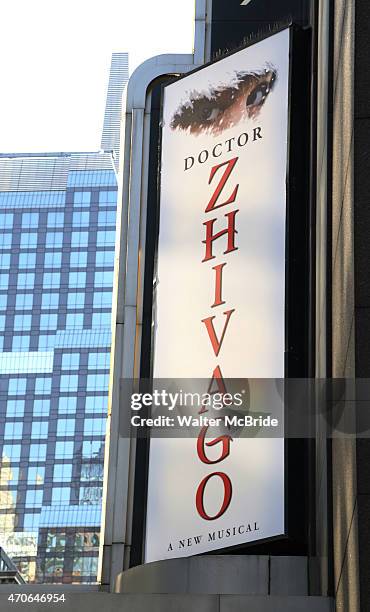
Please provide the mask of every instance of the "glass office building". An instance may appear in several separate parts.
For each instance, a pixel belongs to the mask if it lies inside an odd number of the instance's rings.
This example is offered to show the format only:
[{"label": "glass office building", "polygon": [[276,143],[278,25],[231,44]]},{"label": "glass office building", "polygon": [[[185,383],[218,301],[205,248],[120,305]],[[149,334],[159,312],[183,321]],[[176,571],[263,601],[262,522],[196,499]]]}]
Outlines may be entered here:
[{"label": "glass office building", "polygon": [[[111,335],[111,315],[117,198],[117,137],[105,114],[104,126],[110,129],[103,136],[105,148],[112,142],[112,148],[95,153],[0,154],[0,505],[0,544],[13,560],[25,579],[31,582],[87,583],[96,582],[100,531],[105,429],[106,423]],[[119,130],[122,90],[128,79],[127,53],[113,55],[111,77],[107,99],[115,116],[115,128]]]}]

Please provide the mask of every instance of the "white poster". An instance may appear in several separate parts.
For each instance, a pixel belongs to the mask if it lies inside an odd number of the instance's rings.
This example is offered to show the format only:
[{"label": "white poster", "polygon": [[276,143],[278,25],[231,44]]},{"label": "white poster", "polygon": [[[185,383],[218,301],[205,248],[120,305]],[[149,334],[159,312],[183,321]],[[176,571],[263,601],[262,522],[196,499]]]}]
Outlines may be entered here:
[{"label": "white poster", "polygon": [[[165,88],[163,118],[160,215],[156,300],[154,378],[195,379],[202,379],[220,387],[222,380],[234,378],[284,378],[285,320],[285,253],[290,31],[286,29],[175,82]],[[223,438],[213,445],[198,442],[202,431],[199,427],[199,435],[186,438],[151,440],[150,451],[145,553],[145,562],[198,554],[284,534],[284,440],[280,438]],[[250,410],[257,410],[253,383],[250,389]]]}]

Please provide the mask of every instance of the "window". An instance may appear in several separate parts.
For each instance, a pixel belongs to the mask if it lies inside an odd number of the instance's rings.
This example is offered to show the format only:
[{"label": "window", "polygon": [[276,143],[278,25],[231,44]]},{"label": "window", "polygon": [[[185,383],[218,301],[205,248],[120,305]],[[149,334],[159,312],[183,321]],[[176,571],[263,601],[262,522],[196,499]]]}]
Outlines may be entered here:
[{"label": "window", "polygon": [[9,269],[10,267],[10,254],[0,253],[0,268],[5,269]]},{"label": "window", "polygon": [[54,348],[55,342],[55,336],[54,334],[46,335],[41,335],[43,334],[39,335],[38,348],[39,351],[46,351]]},{"label": "window", "polygon": [[80,494],[79,498],[80,504],[93,505],[100,504],[102,497],[102,487],[98,486],[82,486],[80,489]]},{"label": "window", "polygon": [[60,414],[75,414],[77,409],[77,398],[75,397],[62,397],[60,398],[59,399],[59,406],[58,410]]},{"label": "window", "polygon": [[26,233],[22,233],[21,235],[20,246],[21,249],[35,249],[37,246],[37,238],[38,236],[36,232],[30,232]]},{"label": "window", "polygon": [[99,226],[104,225],[110,225],[115,226],[116,224],[116,210],[103,210],[98,212],[98,224]]},{"label": "window", "polygon": [[7,295],[5,294],[0,294],[0,310],[6,310],[7,306]]},{"label": "window", "polygon": [[59,288],[60,284],[60,273],[52,272],[53,273],[48,272],[44,272],[43,279],[43,284],[44,288]]},{"label": "window", "polygon": [[109,374],[88,374],[87,379],[87,388],[86,386],[87,391],[101,391],[103,390],[108,392]]},{"label": "window", "polygon": [[14,320],[14,329],[17,330],[30,330],[31,326],[32,314],[27,314],[29,315],[15,315]]},{"label": "window", "polygon": [[9,274],[4,273],[0,273],[0,289],[6,290],[8,288]]},{"label": "window", "polygon": [[62,356],[62,362],[61,369],[66,370],[72,370],[77,369],[79,368],[80,358],[80,354],[78,353],[64,353]]},{"label": "window", "polygon": [[24,530],[31,531],[37,531],[39,526],[40,518],[40,514],[38,513],[27,513],[25,514],[24,515]]},{"label": "window", "polygon": [[50,408],[50,400],[46,399],[38,399],[33,401],[33,415],[36,416],[49,416]]},{"label": "window", "polygon": [[0,315],[0,330],[4,331],[5,327],[5,315]]},{"label": "window", "polygon": [[59,294],[57,293],[44,293],[42,296],[42,302],[41,307],[44,309],[57,309],[59,305]]},{"label": "window", "polygon": [[58,252],[46,252],[44,256],[44,267],[47,268],[52,267],[50,268],[61,267],[62,253],[57,251]]},{"label": "window", "polygon": [[29,351],[30,340],[30,336],[24,335],[15,335],[13,336],[12,347],[12,351],[19,352],[25,351]]},{"label": "window", "polygon": [[21,445],[15,444],[17,445],[11,444],[4,444],[3,446],[2,457],[5,458],[10,459],[11,462],[18,462],[20,461],[21,449]]},{"label": "window", "polygon": [[104,445],[101,440],[89,441],[83,441],[83,447],[82,452],[84,458],[104,457]]},{"label": "window", "polygon": [[44,330],[47,329],[52,330],[56,330],[57,328],[58,315],[56,314],[52,314],[46,313],[48,314],[41,314],[40,317],[40,329]]},{"label": "window", "polygon": [[74,247],[86,247],[88,244],[88,232],[85,232],[73,231],[71,235],[71,246]]},{"label": "window", "polygon": [[46,459],[47,444],[40,444],[34,443],[36,444],[31,444],[30,447],[29,460],[33,462],[36,461],[40,462],[41,461],[45,461]]},{"label": "window", "polygon": [[0,234],[0,248],[7,249],[11,248],[12,242],[12,234],[10,233],[4,233]]},{"label": "window", "polygon": [[52,492],[52,505],[67,505],[69,504],[70,496],[70,488],[68,487],[53,487]]},{"label": "window", "polygon": [[104,312],[100,313],[93,313],[92,320],[92,328],[97,327],[110,327],[111,325],[111,312]]},{"label": "window", "polygon": [[60,390],[63,391],[72,392],[77,391],[78,387],[78,375],[61,375],[60,380]]},{"label": "window", "polygon": [[25,252],[19,254],[19,260],[18,267],[21,268],[29,268],[34,269],[36,265],[36,253],[30,252],[31,253]]},{"label": "window", "polygon": [[31,310],[33,306],[33,294],[17,294],[15,307],[16,309]]},{"label": "window", "polygon": [[17,283],[17,289],[32,289],[34,286],[35,274],[33,273],[20,273],[18,274]]},{"label": "window", "polygon": [[84,426],[84,435],[87,436],[95,435],[101,436],[105,434],[106,428],[106,418],[97,418],[91,419],[87,418],[89,419],[85,419]]},{"label": "window", "polygon": [[26,493],[26,507],[33,508],[37,507],[41,507],[42,503],[43,494],[43,490],[36,489],[34,490],[28,490]]},{"label": "window", "polygon": [[54,466],[53,479],[53,480],[59,482],[67,482],[71,481],[72,477],[72,464],[67,464],[63,463],[65,464],[58,464]]},{"label": "window", "polygon": [[25,395],[26,391],[27,379],[25,378],[10,378],[9,381],[8,391],[8,395]]},{"label": "window", "polygon": [[44,483],[45,473],[45,467],[41,466],[36,466],[32,467],[28,467],[28,478],[27,480],[28,484],[37,485],[41,485]]},{"label": "window", "polygon": [[95,291],[97,292],[94,292],[93,303],[93,308],[111,308],[112,304],[112,292],[108,291],[104,292]]},{"label": "window", "polygon": [[74,288],[85,287],[86,283],[86,272],[70,272],[69,275],[69,286],[70,288]]},{"label": "window", "polygon": [[51,392],[52,381],[51,377],[37,377],[35,380],[35,394],[39,395],[50,394]]},{"label": "window", "polygon": [[112,287],[113,283],[113,272],[111,271],[96,271],[94,277],[94,283],[95,287]]},{"label": "window", "polygon": [[114,263],[114,250],[107,250],[103,251],[96,251],[95,265],[98,267],[113,267]]},{"label": "window", "polygon": [[97,234],[97,246],[114,246],[115,242],[115,231],[98,231]]},{"label": "window", "polygon": [[37,228],[39,224],[39,214],[37,213],[23,213],[22,216],[22,228],[26,229],[33,228]]},{"label": "window", "polygon": [[12,229],[13,227],[13,214],[9,213],[1,213],[0,216],[0,227],[3,229]]},{"label": "window", "polygon": [[64,223],[64,213],[62,212],[49,212],[48,214],[47,221],[47,225],[50,227],[63,227]]},{"label": "window", "polygon": [[86,267],[87,265],[87,252],[85,251],[72,251],[70,254],[70,267]]},{"label": "window", "polygon": [[47,232],[46,235],[46,240],[45,244],[46,248],[61,248],[63,243],[63,232]]},{"label": "window", "polygon": [[55,458],[57,459],[72,458],[73,456],[74,442],[72,441],[62,441],[58,442],[57,440],[55,447]]},{"label": "window", "polygon": [[9,423],[5,423],[4,436],[5,439],[22,439],[23,423],[21,422],[7,422]]},{"label": "window", "polygon": [[113,191],[100,191],[99,196],[99,204],[102,205],[115,205],[117,200],[117,191],[115,190]]},{"label": "window", "polygon": [[48,422],[44,421],[34,421],[32,424],[31,438],[34,439],[43,438],[47,438],[48,436]]},{"label": "window", "polygon": [[7,403],[6,418],[17,417],[23,417],[24,415],[25,401],[23,400],[8,400]]},{"label": "window", "polygon": [[91,197],[91,192],[86,192],[79,191],[81,192],[75,192],[74,195],[74,204],[78,206],[88,206],[90,205]]},{"label": "window", "polygon": [[77,293],[69,293],[68,295],[68,299],[67,304],[68,308],[80,309],[84,308],[85,300],[85,293],[79,292],[75,292]]},{"label": "window", "polygon": [[75,420],[73,419],[60,419],[58,420],[57,429],[57,436],[73,436],[75,431]]},{"label": "window", "polygon": [[88,368],[91,369],[109,369],[110,355],[108,352],[102,352],[96,353],[90,353],[88,359]]},{"label": "window", "polygon": [[78,314],[74,313],[68,313],[66,316],[66,328],[82,328],[84,323],[84,315],[81,313]]},{"label": "window", "polygon": [[77,556],[73,558],[73,570],[72,577],[85,576],[94,576],[97,574],[98,564],[98,557],[82,556]]},{"label": "window", "polygon": [[80,211],[78,212],[74,212],[73,214],[72,221],[72,225],[75,226],[87,226],[89,225],[89,221],[90,213],[86,211]]}]

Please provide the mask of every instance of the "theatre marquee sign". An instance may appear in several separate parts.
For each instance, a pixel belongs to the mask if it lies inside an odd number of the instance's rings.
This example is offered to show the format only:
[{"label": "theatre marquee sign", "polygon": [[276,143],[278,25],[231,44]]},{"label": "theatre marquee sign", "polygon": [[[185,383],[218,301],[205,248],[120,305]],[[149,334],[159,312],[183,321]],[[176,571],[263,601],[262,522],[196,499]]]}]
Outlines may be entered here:
[{"label": "theatre marquee sign", "polygon": [[[286,185],[288,142],[288,107],[290,51],[290,30],[286,29],[183,78],[165,87],[163,115],[160,214],[156,302],[154,368],[154,378],[203,379],[208,382],[205,391],[212,388],[225,393],[225,381],[234,378],[284,378]],[[226,433],[212,440],[203,426],[197,438],[165,439],[152,438],[150,444],[145,553],[146,561],[190,555],[229,547],[284,534],[284,439],[234,438]],[[252,384],[250,398],[252,411],[254,399]]]}]

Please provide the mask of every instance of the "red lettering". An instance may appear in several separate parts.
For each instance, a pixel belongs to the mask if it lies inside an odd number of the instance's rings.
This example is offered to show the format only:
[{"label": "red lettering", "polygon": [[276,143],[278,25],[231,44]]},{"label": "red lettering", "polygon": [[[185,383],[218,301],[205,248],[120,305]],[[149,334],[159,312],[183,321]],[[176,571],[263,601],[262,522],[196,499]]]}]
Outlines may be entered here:
[{"label": "red lettering", "polygon": [[235,201],[238,192],[239,184],[235,187],[230,197],[226,201],[221,204],[215,205],[220,195],[238,160],[238,157],[237,157],[222,163],[213,167],[211,170],[210,176],[208,184],[212,184],[211,183],[214,177],[219,168],[226,165],[225,170],[205,210],[206,213],[217,208],[219,208]]},{"label": "red lettering", "polygon": [[232,309],[223,313],[225,316],[226,314],[226,319],[225,323],[220,340],[217,338],[213,323],[213,319],[215,319],[215,315],[202,320],[206,327],[215,355],[218,356],[222,346],[223,341],[230,318],[235,309]]},{"label": "red lettering", "polygon": [[[207,392],[208,394],[212,395],[216,393],[220,393],[225,394],[227,391],[221,370],[220,366],[218,366],[214,369]],[[203,406],[199,412],[199,414],[203,414],[209,410]],[[213,392],[212,389],[213,383],[215,380],[217,389]]]},{"label": "red lettering", "polygon": [[[228,457],[230,453],[230,443],[232,440],[231,436],[224,435],[217,438],[208,442],[205,442],[205,437],[209,426],[202,428],[197,440],[197,450],[198,456],[201,461],[206,464],[216,464],[222,461]],[[222,451],[221,455],[218,459],[212,460],[207,458],[205,451],[205,446],[212,447],[221,442],[222,444]]]},{"label": "red lettering", "polygon": [[206,246],[205,258],[201,261],[204,262],[214,258],[212,247],[214,241],[226,234],[227,234],[227,248],[224,254],[227,254],[238,249],[235,245],[235,234],[238,233],[235,227],[235,217],[239,209],[225,214],[224,216],[228,219],[228,227],[214,234],[213,229],[214,223],[217,219],[215,218],[203,223],[206,228],[206,238],[203,242]]},{"label": "red lettering", "polygon": [[211,269],[215,270],[216,275],[215,284],[215,300],[212,306],[211,307],[213,308],[220,305],[224,304],[225,302],[222,298],[222,281],[223,269],[226,264],[226,262],[223,263],[215,266]]},{"label": "red lettering", "polygon": [[[219,472],[215,472],[205,477],[200,483],[196,493],[196,507],[199,515],[205,520],[213,520],[217,519],[223,515],[229,506],[231,501],[232,495],[232,484],[229,477],[225,473]],[[218,513],[213,516],[209,516],[206,512],[204,506],[204,494],[205,488],[209,480],[215,476],[219,477],[222,481],[224,486],[224,497],[222,505]]]}]

